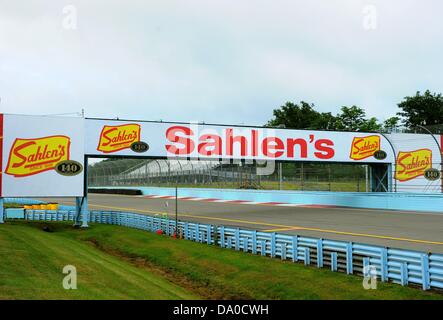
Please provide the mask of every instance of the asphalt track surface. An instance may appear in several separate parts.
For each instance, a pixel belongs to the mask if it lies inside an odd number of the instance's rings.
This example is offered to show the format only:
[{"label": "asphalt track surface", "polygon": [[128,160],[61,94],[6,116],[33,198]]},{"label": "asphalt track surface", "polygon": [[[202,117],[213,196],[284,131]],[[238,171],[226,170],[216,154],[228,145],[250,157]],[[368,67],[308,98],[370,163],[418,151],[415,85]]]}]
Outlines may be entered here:
[{"label": "asphalt track surface", "polygon": [[[277,232],[287,234],[295,234],[327,239],[342,240],[379,245],[396,248],[400,248],[438,253],[443,253],[443,213],[375,210],[371,209],[292,207],[282,207],[278,206],[205,202],[206,201],[178,200],[178,216],[180,220],[212,224],[233,226],[270,232]],[[175,218],[175,200],[155,199],[136,196],[93,194],[89,194],[89,209],[94,210],[102,210],[125,211],[153,215],[167,213],[171,218]],[[56,199],[45,199],[68,205],[75,205],[74,198],[58,198]]]}]

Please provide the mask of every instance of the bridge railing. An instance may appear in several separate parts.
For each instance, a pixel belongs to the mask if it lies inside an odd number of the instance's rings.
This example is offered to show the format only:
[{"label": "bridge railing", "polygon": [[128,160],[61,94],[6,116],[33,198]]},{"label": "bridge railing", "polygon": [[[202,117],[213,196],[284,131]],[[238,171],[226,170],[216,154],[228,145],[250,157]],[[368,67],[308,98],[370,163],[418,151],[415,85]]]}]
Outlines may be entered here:
[{"label": "bridge railing", "polygon": [[[307,265],[314,265],[320,268],[329,268],[334,271],[358,275],[367,275],[370,268],[375,271],[377,278],[384,282],[393,282],[402,285],[419,285],[424,291],[433,288],[443,289],[443,255],[378,246],[344,241],[338,241],[304,236],[262,232],[253,230],[182,221],[178,222],[177,234],[175,220],[159,217],[127,212],[107,211],[90,211],[90,223],[112,224],[154,232],[161,230],[164,234],[177,236],[184,239],[264,256],[297,262],[301,262]],[[75,217],[75,210],[44,211],[40,210],[26,210],[25,219],[36,221],[73,221]]]}]

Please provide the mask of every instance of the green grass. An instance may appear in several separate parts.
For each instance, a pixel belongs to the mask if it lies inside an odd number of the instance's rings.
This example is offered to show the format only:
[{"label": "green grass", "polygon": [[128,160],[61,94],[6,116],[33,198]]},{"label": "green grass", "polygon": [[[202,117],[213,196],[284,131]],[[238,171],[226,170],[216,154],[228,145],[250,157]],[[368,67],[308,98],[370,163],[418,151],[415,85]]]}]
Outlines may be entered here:
[{"label": "green grass", "polygon": [[8,208],[23,208],[23,205],[22,204],[14,203],[4,203],[4,207],[5,209]]},{"label": "green grass", "polygon": [[[308,181],[304,181],[303,186],[300,182],[286,181],[282,181],[282,190],[295,190],[302,191],[300,190],[311,191],[324,191],[347,192],[364,192],[365,188],[364,181],[360,181],[360,185],[358,188],[358,182],[356,181],[330,182]],[[204,188],[227,189],[239,189],[241,184],[232,182],[215,182],[211,183],[203,184],[180,183],[178,184],[179,188]],[[279,181],[261,181],[259,185],[257,184],[258,189],[265,190],[279,190],[280,186]],[[148,186],[169,187],[175,187],[175,183],[154,184]],[[140,185],[134,185],[134,187],[140,187]],[[129,184],[124,186],[130,186]]]},{"label": "green grass", "polygon": [[[88,230],[74,229],[68,224],[49,224],[55,231],[51,233],[43,232],[40,224],[21,222],[0,225],[0,260],[2,264],[0,271],[0,298],[88,298],[147,298],[191,298],[197,296],[204,298],[236,299],[443,299],[440,293],[378,282],[378,290],[363,290],[362,278],[278,260],[215,247],[184,240],[180,240],[128,228],[105,225],[92,225]],[[66,263],[76,265],[79,273],[79,290],[64,291],[61,287],[62,276],[61,269]]]},{"label": "green grass", "polygon": [[[361,192],[365,191],[365,187],[363,183],[360,184],[360,191],[358,188],[358,181],[348,182],[350,181],[342,182],[323,182],[305,181],[302,187],[301,183],[297,183],[289,181],[283,181],[282,184],[282,190],[294,190],[317,191],[325,191],[348,192]],[[260,185],[263,189],[268,190],[279,190],[279,181],[262,181]]]},{"label": "green grass", "polygon": [[[45,232],[38,228],[39,224],[21,223],[0,225],[0,299],[190,299],[198,297],[158,275],[142,270],[128,262],[100,251],[88,244],[76,239],[78,235],[82,234],[81,229],[71,233],[61,232],[70,226],[62,224],[55,226],[55,232]],[[64,265],[73,265],[77,268],[78,278],[78,290],[66,290],[61,286],[64,276],[62,272]]]}]

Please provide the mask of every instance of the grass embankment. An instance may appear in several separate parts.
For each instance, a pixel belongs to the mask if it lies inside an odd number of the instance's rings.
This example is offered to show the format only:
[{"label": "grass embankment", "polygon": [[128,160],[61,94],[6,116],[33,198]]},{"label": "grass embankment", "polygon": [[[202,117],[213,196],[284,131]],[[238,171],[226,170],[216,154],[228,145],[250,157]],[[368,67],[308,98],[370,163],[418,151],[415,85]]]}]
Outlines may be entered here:
[{"label": "grass embankment", "polygon": [[[95,225],[86,230],[74,229],[68,224],[48,224],[54,231],[50,233],[42,231],[42,224],[19,222],[0,225],[0,294],[0,298],[34,298],[43,299],[66,298],[74,299],[117,298],[142,298],[146,299],[161,298],[191,298],[197,296],[202,298],[277,299],[442,299],[443,295],[435,292],[424,292],[418,289],[380,283],[377,290],[363,290],[361,278],[278,260],[182,240],[173,239],[142,231],[115,226]],[[61,286],[63,276],[61,270],[67,264],[76,265],[78,273],[78,290],[65,291]]]},{"label": "grass embankment", "polygon": [[[8,223],[0,226],[0,299],[193,299],[195,295],[159,276],[136,267],[121,259],[100,251],[87,243],[83,243],[77,239],[78,234],[84,234],[79,230],[68,232],[61,232],[71,229],[71,225],[61,224],[52,224],[53,232],[46,232],[41,229],[42,224],[24,223]],[[65,265],[72,265],[76,267],[78,275],[78,290],[65,290],[62,286],[62,281],[65,276],[62,271]]]}]

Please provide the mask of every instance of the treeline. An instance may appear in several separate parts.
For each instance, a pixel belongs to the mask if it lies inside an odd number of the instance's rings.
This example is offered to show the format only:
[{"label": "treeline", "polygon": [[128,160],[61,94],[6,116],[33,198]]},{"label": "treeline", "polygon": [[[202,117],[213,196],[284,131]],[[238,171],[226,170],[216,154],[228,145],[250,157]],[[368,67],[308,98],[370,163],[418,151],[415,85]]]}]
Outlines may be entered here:
[{"label": "treeline", "polygon": [[[422,94],[418,91],[415,96],[406,97],[398,104],[399,112],[394,116],[387,119],[383,122],[374,117],[368,118],[364,109],[355,105],[351,106],[342,106],[340,112],[334,116],[331,112],[316,112],[314,104],[303,101],[297,104],[292,102],[288,102],[279,108],[273,111],[273,118],[265,125],[269,127],[283,127],[295,129],[339,130],[340,131],[391,131],[401,127],[412,130],[420,126],[424,126],[431,127],[443,124],[443,98],[442,94],[432,93],[428,90]],[[440,132],[441,127],[436,130]]]}]

